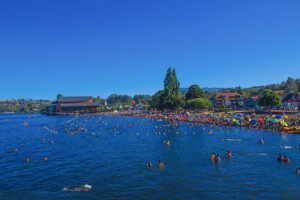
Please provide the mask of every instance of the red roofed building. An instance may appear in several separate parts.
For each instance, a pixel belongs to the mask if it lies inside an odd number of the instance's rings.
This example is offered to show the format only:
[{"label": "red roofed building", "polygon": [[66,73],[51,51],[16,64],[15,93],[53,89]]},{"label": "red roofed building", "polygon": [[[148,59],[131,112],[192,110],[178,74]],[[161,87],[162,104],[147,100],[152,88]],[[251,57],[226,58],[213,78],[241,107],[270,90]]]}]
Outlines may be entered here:
[{"label": "red roofed building", "polygon": [[75,96],[65,97],[61,95],[58,95],[57,100],[51,104],[51,105],[46,108],[46,113],[49,114],[56,114],[75,113],[94,113],[99,111],[100,107],[104,105],[93,101],[95,100],[90,96]]},{"label": "red roofed building", "polygon": [[237,109],[242,108],[244,103],[243,100],[243,96],[237,93],[216,93],[214,97],[212,98],[212,102],[214,106],[214,107],[218,108],[219,107],[225,107],[233,109]]}]

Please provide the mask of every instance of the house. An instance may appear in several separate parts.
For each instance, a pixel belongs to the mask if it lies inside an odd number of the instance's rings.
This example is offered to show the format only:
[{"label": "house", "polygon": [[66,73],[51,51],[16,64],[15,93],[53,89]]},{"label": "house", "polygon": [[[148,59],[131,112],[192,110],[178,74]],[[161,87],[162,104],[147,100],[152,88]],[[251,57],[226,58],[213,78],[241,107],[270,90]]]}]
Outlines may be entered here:
[{"label": "house", "polygon": [[58,95],[57,100],[53,102],[52,103],[52,104],[46,107],[46,114],[56,114],[77,113],[93,113],[98,112],[103,105],[104,104],[100,103],[94,102],[94,99],[90,96],[73,96],[65,97],[61,95]]},{"label": "house", "polygon": [[284,95],[282,99],[282,108],[292,110],[296,110],[300,108],[300,93],[289,93],[285,95]]},{"label": "house", "polygon": [[231,93],[227,92],[229,93],[216,93],[214,97],[212,98],[212,102],[215,108],[221,107],[225,107],[233,109],[237,109],[242,108],[244,104],[243,100],[243,96],[237,93]]},{"label": "house", "polygon": [[252,109],[258,106],[259,96],[253,96],[255,97],[246,98],[244,101],[244,108],[247,109]]}]

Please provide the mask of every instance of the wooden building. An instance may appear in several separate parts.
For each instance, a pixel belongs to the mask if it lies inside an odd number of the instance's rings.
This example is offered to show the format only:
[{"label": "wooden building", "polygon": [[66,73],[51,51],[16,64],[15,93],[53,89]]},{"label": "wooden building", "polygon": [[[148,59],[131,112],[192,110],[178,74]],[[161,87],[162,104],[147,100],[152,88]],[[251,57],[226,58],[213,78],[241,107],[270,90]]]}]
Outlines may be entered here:
[{"label": "wooden building", "polygon": [[100,108],[103,107],[103,104],[95,102],[94,103],[94,99],[90,96],[75,96],[65,97],[61,95],[58,95],[57,100],[53,102],[52,103],[51,105],[47,106],[46,111],[47,114],[60,114],[81,113],[94,113],[99,112]]}]

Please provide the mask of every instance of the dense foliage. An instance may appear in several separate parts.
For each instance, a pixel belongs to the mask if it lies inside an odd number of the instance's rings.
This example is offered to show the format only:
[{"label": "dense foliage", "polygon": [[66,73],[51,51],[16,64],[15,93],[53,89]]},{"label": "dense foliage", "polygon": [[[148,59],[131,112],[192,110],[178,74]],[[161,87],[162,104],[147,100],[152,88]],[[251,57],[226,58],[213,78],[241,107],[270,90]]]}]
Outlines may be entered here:
[{"label": "dense foliage", "polygon": [[188,89],[187,93],[185,95],[186,100],[188,100],[198,98],[204,98],[205,96],[204,92],[202,91],[198,85],[194,84],[195,85],[191,85]]},{"label": "dense foliage", "polygon": [[197,98],[188,100],[187,101],[185,105],[185,108],[188,109],[192,109],[199,110],[208,109],[212,108],[212,104],[211,103],[208,99],[202,98]]},{"label": "dense foliage", "polygon": [[128,95],[121,95],[114,94],[110,95],[107,99],[107,103],[111,105],[129,105],[133,103],[133,98]]},{"label": "dense foliage", "polygon": [[21,99],[17,100],[8,100],[0,101],[0,113],[6,112],[25,113],[38,113],[44,110],[46,106],[50,104],[51,102],[52,101],[44,100],[30,100]]},{"label": "dense foliage", "polygon": [[260,106],[271,107],[276,106],[280,106],[281,104],[281,99],[279,95],[273,91],[269,89],[268,89],[264,91],[261,98],[258,103],[259,103]]}]

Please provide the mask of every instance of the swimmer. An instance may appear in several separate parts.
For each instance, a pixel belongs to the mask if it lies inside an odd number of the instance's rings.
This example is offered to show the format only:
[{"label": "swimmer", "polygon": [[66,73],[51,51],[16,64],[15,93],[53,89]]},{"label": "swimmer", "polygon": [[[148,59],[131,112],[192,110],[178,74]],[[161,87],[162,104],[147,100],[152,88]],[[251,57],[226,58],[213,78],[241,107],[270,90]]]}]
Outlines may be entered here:
[{"label": "swimmer", "polygon": [[24,160],[26,162],[30,162],[31,161],[29,157],[25,157]]},{"label": "swimmer", "polygon": [[282,155],[279,153],[277,159],[278,162],[281,162],[283,159]]},{"label": "swimmer", "polygon": [[229,150],[227,152],[227,158],[229,158],[229,159],[233,157],[232,152],[233,151]]},{"label": "swimmer", "polygon": [[158,161],[158,165],[160,169],[164,169],[165,167],[164,163],[160,160]]},{"label": "swimmer", "polygon": [[257,142],[260,144],[264,144],[264,140],[262,138]]},{"label": "swimmer", "polygon": [[81,187],[67,187],[63,188],[63,191],[74,192],[80,192],[82,191],[87,192],[91,190],[92,188],[92,186],[87,184],[83,185],[79,186]]},{"label": "swimmer", "polygon": [[218,163],[221,161],[220,155],[218,154],[215,159],[215,162]]},{"label": "swimmer", "polygon": [[44,161],[48,161],[48,156],[44,156],[43,159]]},{"label": "swimmer", "polygon": [[298,167],[296,171],[296,174],[299,175],[300,175],[300,167]]},{"label": "swimmer", "polygon": [[211,155],[211,160],[214,161],[215,161],[215,153],[213,151]]},{"label": "swimmer", "polygon": [[17,148],[13,148],[9,150],[11,151],[10,152],[14,153],[18,153],[19,151],[19,149]]},{"label": "swimmer", "polygon": [[287,163],[291,162],[290,161],[290,160],[285,154],[282,159],[282,162]]},{"label": "swimmer", "polygon": [[150,163],[147,163],[147,167],[149,168],[153,168],[153,166],[152,162],[148,162]]},{"label": "swimmer", "polygon": [[54,140],[51,140],[50,143],[52,146],[54,144]]},{"label": "swimmer", "polygon": [[167,140],[168,141],[164,141],[164,144],[169,145],[167,146],[171,145],[171,141]]}]

